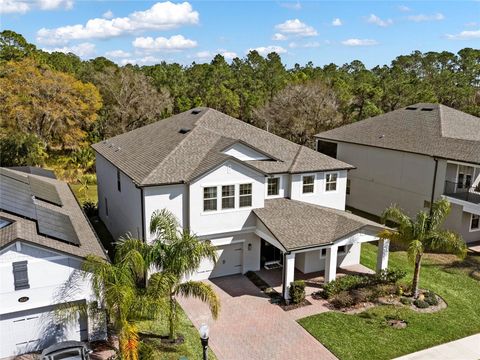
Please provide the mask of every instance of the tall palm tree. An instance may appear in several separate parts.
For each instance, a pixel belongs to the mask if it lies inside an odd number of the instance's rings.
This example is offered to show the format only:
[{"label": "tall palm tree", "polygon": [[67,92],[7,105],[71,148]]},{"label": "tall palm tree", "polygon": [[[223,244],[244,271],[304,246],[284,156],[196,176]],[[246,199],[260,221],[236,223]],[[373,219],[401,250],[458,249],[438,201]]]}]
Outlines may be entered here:
[{"label": "tall palm tree", "polygon": [[163,305],[161,301],[155,301],[150,297],[145,295],[137,286],[138,274],[142,273],[137,269],[142,269],[143,261],[132,251],[128,253],[124,253],[125,257],[121,262],[117,259],[111,264],[103,259],[89,254],[83,264],[84,276],[89,278],[92,290],[96,298],[103,306],[108,314],[109,320],[118,335],[119,343],[119,351],[123,360],[138,360],[138,352],[139,340],[138,329],[135,322],[140,318],[145,317],[154,317],[159,313]]},{"label": "tall palm tree", "polygon": [[215,248],[209,241],[201,241],[187,229],[179,230],[179,222],[172,213],[165,209],[152,214],[150,225],[150,232],[155,238],[150,256],[150,264],[161,265],[161,271],[152,275],[148,282],[147,292],[155,297],[166,294],[169,302],[169,339],[174,340],[177,323],[177,296],[195,297],[208,304],[213,317],[217,318],[220,307],[219,298],[210,285],[197,281],[183,281],[197,270],[202,260],[207,259],[215,263],[217,259]]},{"label": "tall palm tree", "polygon": [[421,264],[423,256],[426,251],[437,250],[454,254],[461,258],[465,257],[467,252],[467,248],[461,236],[451,231],[440,229],[450,211],[450,202],[444,198],[433,203],[430,213],[423,211],[418,212],[415,218],[411,218],[398,207],[394,206],[387,208],[382,215],[383,222],[390,221],[398,225],[396,230],[385,229],[377,235],[381,238],[405,244],[408,248],[407,252],[409,258],[414,264],[414,273],[412,283],[413,296],[417,299],[419,291],[418,290]]}]

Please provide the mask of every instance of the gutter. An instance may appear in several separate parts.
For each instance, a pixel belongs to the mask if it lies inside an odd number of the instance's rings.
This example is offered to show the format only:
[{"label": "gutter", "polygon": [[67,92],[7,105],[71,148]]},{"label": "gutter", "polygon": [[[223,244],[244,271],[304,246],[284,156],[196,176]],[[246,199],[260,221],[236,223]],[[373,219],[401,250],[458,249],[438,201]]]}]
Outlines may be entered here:
[{"label": "gutter", "polygon": [[436,181],[437,177],[438,163],[438,159],[436,158],[434,158],[435,164],[433,181],[432,186],[431,196],[430,207],[430,215],[432,215],[433,209],[433,204],[435,196]]}]

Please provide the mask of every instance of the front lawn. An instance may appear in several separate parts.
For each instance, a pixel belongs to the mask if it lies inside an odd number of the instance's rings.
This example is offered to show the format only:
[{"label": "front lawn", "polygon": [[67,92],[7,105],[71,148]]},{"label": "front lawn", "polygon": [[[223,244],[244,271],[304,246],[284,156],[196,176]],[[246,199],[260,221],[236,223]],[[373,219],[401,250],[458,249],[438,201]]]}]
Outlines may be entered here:
[{"label": "front lawn", "polygon": [[[452,255],[429,254],[424,257],[421,270],[420,287],[433,290],[447,302],[448,308],[432,314],[415,312],[409,309],[386,306],[376,307],[359,314],[352,315],[336,312],[327,312],[302,319],[298,322],[341,360],[354,359],[390,359],[480,332],[480,282],[469,275],[480,268],[480,257],[469,256],[461,263]],[[407,270],[406,281],[411,281],[412,265],[408,262],[406,253],[402,251],[390,252],[389,267]],[[374,269],[376,261],[377,247],[370,244],[362,244],[362,264]],[[406,329],[395,329],[386,325],[385,317],[397,317],[407,321],[408,325]]]},{"label": "front lawn", "polygon": [[[162,344],[160,339],[151,338],[142,341],[148,344],[150,344],[152,348],[156,348],[156,349],[149,360],[176,360],[184,358],[189,360],[200,359],[202,358],[202,347],[200,341],[199,333],[188,318],[183,310],[179,306],[178,313],[178,323],[177,334],[184,336],[185,342],[180,345],[176,345]],[[143,321],[138,323],[140,331],[144,333],[153,333],[157,335],[168,335],[168,322],[166,318],[153,321]],[[209,349],[208,359],[212,360],[216,360],[216,357],[213,352]]]},{"label": "front lawn", "polygon": [[94,203],[97,203],[98,199],[97,194],[97,185],[88,185],[87,189],[80,184],[70,184],[70,186],[76,197],[78,201],[82,204],[87,201],[90,201]]}]

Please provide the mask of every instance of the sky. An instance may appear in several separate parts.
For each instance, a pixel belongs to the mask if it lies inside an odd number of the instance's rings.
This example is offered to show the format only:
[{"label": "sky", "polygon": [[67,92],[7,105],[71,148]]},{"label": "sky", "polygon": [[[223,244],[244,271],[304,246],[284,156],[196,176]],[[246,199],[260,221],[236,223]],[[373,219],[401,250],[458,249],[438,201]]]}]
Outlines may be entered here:
[{"label": "sky", "polygon": [[219,52],[229,61],[236,56],[243,57],[253,48],[263,55],[274,50],[280,54],[284,63],[291,68],[295,63],[304,64],[310,61],[319,66],[331,63],[340,65],[359,59],[369,67],[388,64],[397,56],[409,54],[415,50],[456,52],[465,47],[480,48],[480,0],[462,1],[249,1],[198,1],[180,2],[84,0],[0,0],[0,30],[15,30],[39,48],[48,51],[72,52],[84,59],[104,56],[121,65],[128,63],[147,65],[164,61],[184,64],[208,62]]}]

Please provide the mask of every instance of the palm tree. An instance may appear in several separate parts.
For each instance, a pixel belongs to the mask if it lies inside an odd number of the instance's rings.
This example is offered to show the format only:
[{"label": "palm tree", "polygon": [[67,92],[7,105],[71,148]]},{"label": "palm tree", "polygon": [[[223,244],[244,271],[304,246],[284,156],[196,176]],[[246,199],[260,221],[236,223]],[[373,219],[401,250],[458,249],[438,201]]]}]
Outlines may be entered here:
[{"label": "palm tree", "polygon": [[407,253],[409,258],[414,264],[414,273],[412,283],[413,296],[417,298],[422,257],[426,251],[441,251],[454,254],[463,259],[466,256],[467,248],[461,236],[451,231],[440,229],[450,211],[450,202],[444,198],[433,203],[430,213],[423,211],[418,212],[415,218],[411,218],[407,215],[397,206],[393,206],[386,209],[382,215],[382,222],[390,221],[398,225],[396,230],[385,229],[378,234],[380,238],[402,243],[408,247]]},{"label": "palm tree", "polygon": [[84,277],[89,278],[93,293],[98,301],[102,304],[106,311],[110,322],[118,335],[120,356],[125,360],[138,360],[139,337],[136,322],[139,318],[156,316],[162,308],[162,302],[145,295],[137,286],[137,280],[141,273],[140,269],[143,269],[143,259],[140,259],[134,251],[124,253],[124,258],[120,261],[117,257],[113,264],[99,257],[91,255],[87,256],[83,264]]},{"label": "palm tree", "polygon": [[217,318],[220,306],[219,298],[210,285],[197,281],[183,281],[197,270],[202,260],[208,259],[215,263],[217,259],[215,248],[209,241],[200,241],[197,236],[193,234],[188,230],[179,230],[179,222],[172,213],[165,209],[152,214],[150,225],[150,232],[155,238],[152,249],[149,253],[149,263],[161,267],[161,271],[152,275],[148,282],[147,292],[155,297],[160,297],[162,293],[168,297],[169,307],[169,339],[174,340],[177,323],[177,296],[195,297],[208,304],[213,318]]}]

